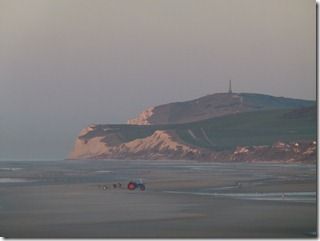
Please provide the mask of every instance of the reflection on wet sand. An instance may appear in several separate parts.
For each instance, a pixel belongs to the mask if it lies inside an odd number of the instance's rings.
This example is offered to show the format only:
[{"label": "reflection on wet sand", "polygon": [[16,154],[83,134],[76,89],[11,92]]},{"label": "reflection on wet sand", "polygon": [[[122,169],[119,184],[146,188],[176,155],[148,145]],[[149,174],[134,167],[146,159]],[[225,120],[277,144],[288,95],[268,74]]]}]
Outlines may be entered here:
[{"label": "reflection on wet sand", "polygon": [[299,202],[316,203],[316,192],[293,192],[271,193],[219,193],[197,192],[190,192],[170,191],[164,191],[165,193],[180,194],[190,194],[192,195],[211,196],[217,197],[232,198],[248,200],[274,201],[288,201]]},{"label": "reflection on wet sand", "polygon": [[[137,238],[238,238],[292,238],[313,236],[317,229],[316,180],[316,165],[267,163],[210,163],[190,161],[151,161],[83,160],[81,161],[0,161],[0,236],[12,238]],[[127,185],[131,180],[142,179],[146,187],[145,191],[127,189]]]},{"label": "reflection on wet sand", "polygon": [[25,179],[21,178],[0,178],[0,183],[21,183],[28,182],[32,182],[32,180]]}]

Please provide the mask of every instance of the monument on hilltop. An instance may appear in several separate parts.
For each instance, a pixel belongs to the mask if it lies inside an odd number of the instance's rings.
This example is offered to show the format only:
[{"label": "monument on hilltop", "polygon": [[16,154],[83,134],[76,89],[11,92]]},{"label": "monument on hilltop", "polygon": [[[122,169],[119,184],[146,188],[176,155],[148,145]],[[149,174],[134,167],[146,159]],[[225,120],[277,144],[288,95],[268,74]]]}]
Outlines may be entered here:
[{"label": "monument on hilltop", "polygon": [[232,83],[230,79],[229,82],[229,89],[228,93],[231,94],[232,94]]}]

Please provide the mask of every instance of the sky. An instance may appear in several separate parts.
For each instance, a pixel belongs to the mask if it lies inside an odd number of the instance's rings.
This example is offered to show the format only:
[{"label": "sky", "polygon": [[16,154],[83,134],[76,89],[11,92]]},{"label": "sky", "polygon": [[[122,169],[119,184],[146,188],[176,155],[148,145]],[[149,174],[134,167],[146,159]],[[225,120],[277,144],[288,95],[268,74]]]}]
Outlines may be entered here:
[{"label": "sky", "polygon": [[189,100],[208,94],[227,91],[230,78],[235,92],[250,92],[314,100],[316,96],[316,5],[315,0],[131,0],[0,0],[0,159],[58,159],[65,158],[73,146],[74,141],[81,129],[92,123],[124,123],[148,107],[171,102]]}]

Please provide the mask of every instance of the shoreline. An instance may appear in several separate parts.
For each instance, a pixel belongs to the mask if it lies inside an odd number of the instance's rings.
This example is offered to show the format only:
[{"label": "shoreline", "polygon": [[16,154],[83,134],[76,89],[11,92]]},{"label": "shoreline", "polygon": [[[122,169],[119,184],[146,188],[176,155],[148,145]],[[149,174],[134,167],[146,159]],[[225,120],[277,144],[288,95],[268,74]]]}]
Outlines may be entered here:
[{"label": "shoreline", "polygon": [[[0,183],[0,235],[9,238],[165,238],[242,238],[309,237],[316,229],[317,218],[316,211],[318,205],[314,202],[299,202],[284,200],[252,200],[262,194],[279,199],[282,193],[295,199],[298,193],[308,195],[313,199],[317,190],[316,165],[295,164],[291,165],[266,165],[243,163],[232,165],[224,163],[209,163],[170,161],[164,163],[156,161],[126,161],[122,162],[114,161],[71,162],[67,161],[37,162],[14,162],[14,171],[5,168],[12,168],[11,162],[0,162],[0,174],[5,178],[30,178],[38,181],[23,183]],[[146,191],[128,191],[125,184],[136,178],[142,178],[146,186]],[[112,183],[122,183],[122,188],[113,188]],[[247,199],[235,198],[247,194]],[[194,195],[189,193],[198,193],[206,195]],[[108,186],[107,190],[102,189],[104,185]],[[181,194],[168,192],[184,192]],[[111,171],[106,173],[100,170]]]}]

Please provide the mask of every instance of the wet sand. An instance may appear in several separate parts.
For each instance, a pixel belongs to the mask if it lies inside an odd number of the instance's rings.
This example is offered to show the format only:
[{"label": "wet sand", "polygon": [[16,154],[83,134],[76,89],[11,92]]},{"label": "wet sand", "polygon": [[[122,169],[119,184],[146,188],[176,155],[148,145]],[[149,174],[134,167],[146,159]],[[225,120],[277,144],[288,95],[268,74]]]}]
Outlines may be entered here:
[{"label": "wet sand", "polygon": [[[314,237],[317,229],[317,209],[316,196],[317,186],[315,165],[292,164],[203,163],[188,161],[122,161],[107,160],[97,161],[0,161],[0,236],[8,238],[99,238],[120,237],[159,238],[174,237],[187,238],[196,237],[219,238],[273,238]],[[141,178],[146,182],[146,191],[130,191],[125,188],[128,181]],[[114,183],[121,183],[122,187],[112,188]]]}]

